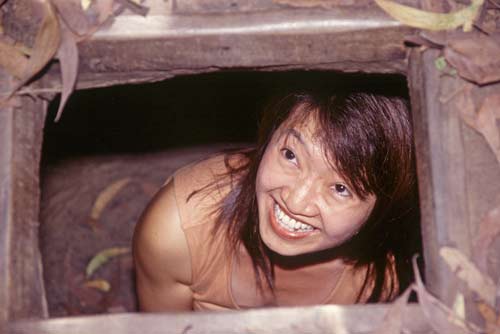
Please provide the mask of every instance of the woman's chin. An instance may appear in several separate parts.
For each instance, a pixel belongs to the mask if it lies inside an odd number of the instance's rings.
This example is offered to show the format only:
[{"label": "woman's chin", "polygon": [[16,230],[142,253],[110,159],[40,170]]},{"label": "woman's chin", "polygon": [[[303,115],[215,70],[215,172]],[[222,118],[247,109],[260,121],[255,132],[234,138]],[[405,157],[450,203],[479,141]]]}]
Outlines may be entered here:
[{"label": "woman's chin", "polygon": [[276,254],[280,256],[288,257],[297,256],[305,254],[310,252],[300,247],[297,245],[287,244],[291,241],[285,242],[275,235],[266,235],[265,233],[261,233],[261,238],[264,244],[271,252]]}]

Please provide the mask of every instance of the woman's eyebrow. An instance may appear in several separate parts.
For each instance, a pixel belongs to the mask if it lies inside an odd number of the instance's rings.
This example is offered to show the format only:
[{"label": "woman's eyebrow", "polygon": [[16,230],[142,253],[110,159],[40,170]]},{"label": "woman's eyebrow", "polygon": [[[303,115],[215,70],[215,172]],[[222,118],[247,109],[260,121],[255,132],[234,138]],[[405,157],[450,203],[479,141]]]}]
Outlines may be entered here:
[{"label": "woman's eyebrow", "polygon": [[295,138],[306,150],[309,155],[311,154],[311,152],[308,145],[303,139],[301,133],[297,130],[293,128],[287,128],[284,132],[284,134],[286,137],[291,136]]},{"label": "woman's eyebrow", "polygon": [[300,133],[300,132],[293,128],[287,128],[284,132],[285,136],[289,136],[290,135],[296,138],[301,144],[305,146],[305,144]]}]

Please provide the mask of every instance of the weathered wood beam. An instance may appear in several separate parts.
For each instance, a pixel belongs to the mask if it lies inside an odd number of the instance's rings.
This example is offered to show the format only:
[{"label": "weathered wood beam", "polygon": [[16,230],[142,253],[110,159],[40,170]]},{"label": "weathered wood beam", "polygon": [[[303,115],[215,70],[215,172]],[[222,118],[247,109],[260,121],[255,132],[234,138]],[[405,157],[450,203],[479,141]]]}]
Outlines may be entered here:
[{"label": "weathered wood beam", "polygon": [[[372,10],[378,8],[376,4],[373,0],[358,0],[354,1],[336,0],[311,1],[309,0],[240,0],[236,1],[232,0],[177,0],[175,3],[175,12],[182,14],[202,14],[223,13],[246,12],[252,12],[273,11],[294,8],[312,8],[323,9],[340,8],[344,7],[349,8],[360,8]],[[399,0],[398,3],[404,4],[419,8],[419,0]],[[149,0],[148,3],[155,2],[155,0]]]},{"label": "weathered wood beam", "polygon": [[172,70],[184,70],[204,68],[261,68],[300,65],[304,67],[329,67],[340,70],[355,71],[363,70],[381,72],[403,72],[405,54],[403,38],[412,30],[389,18],[379,10],[367,11],[359,9],[340,9],[328,11],[289,11],[265,13],[199,16],[152,15],[144,17],[133,15],[118,16],[110,29],[97,32],[91,39],[80,44],[82,71],[100,72]]},{"label": "weathered wood beam", "polygon": [[[464,123],[460,113],[477,113],[485,95],[495,93],[500,95],[500,85],[492,85],[485,87],[474,86],[453,75],[447,74],[437,69],[435,61],[441,54],[436,50],[419,51],[413,50],[410,57],[408,77],[412,106],[415,135],[420,196],[424,255],[426,263],[426,279],[429,290],[451,307],[460,292],[465,297],[467,316],[473,320],[478,320],[474,296],[448,267],[440,255],[440,249],[445,246],[456,247],[472,260],[475,237],[482,220],[488,212],[500,204],[500,169],[493,153],[482,136]],[[468,94],[472,107],[460,99],[464,94]],[[500,273],[496,270],[497,277],[493,276],[496,281]]]},{"label": "weathered wood beam", "polygon": [[450,304],[455,297],[457,281],[438,254],[441,246],[457,244],[469,255],[471,246],[467,223],[464,219],[467,215],[466,210],[464,153],[461,138],[460,120],[456,113],[445,111],[446,105],[439,103],[440,89],[441,84],[440,75],[434,64],[435,59],[440,56],[437,50],[429,50],[425,52],[413,51],[410,58],[409,75],[408,77],[413,115],[419,184],[424,256],[426,263],[426,270],[425,274],[429,289]]},{"label": "weathered wood beam", "polygon": [[[389,309],[389,305],[367,305],[339,306],[333,305],[309,307],[283,308],[270,308],[245,311],[163,314],[125,314],[51,319],[43,321],[22,321],[11,324],[10,330],[14,334],[65,334],[70,333],[74,334],[101,333],[117,334],[190,333],[263,333],[287,333],[291,334],[304,333],[373,333],[381,324],[385,315]],[[406,333],[434,333],[426,322],[420,308],[416,305],[409,305],[404,311],[402,331]]]},{"label": "weathered wood beam", "polygon": [[[100,86],[106,85],[106,75],[110,76],[110,84],[130,82],[133,73],[150,73],[151,78],[141,77],[142,82],[157,80],[161,75],[166,78],[176,75],[209,72],[227,69],[270,70],[288,70],[295,69],[377,73],[404,73],[406,69],[405,51],[403,39],[414,31],[391,19],[379,9],[364,10],[359,8],[342,8],[333,10],[292,10],[273,12],[247,13],[237,13],[229,15],[149,15],[145,17],[134,15],[119,15],[110,28],[101,30],[90,38],[79,44],[80,61],[78,89],[92,86],[92,76],[98,73],[101,77]],[[43,87],[53,87],[59,84],[59,72],[53,69],[44,79]]]},{"label": "weathered wood beam", "polygon": [[[43,283],[41,259],[38,245],[39,201],[40,194],[39,181],[39,168],[45,113],[45,107],[41,101],[25,97],[12,100],[13,105],[0,107],[0,326],[10,320],[34,317],[48,317]],[[0,72],[0,86],[3,91],[8,91],[11,87],[11,80],[7,76]]]}]

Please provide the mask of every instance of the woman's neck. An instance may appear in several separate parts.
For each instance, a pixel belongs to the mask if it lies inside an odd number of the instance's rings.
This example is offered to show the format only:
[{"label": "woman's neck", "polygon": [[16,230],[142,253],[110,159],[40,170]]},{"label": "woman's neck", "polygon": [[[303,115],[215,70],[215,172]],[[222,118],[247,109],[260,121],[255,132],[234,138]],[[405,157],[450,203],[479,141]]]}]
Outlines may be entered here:
[{"label": "woman's neck", "polygon": [[294,270],[311,266],[319,265],[319,264],[336,261],[337,262],[343,262],[343,258],[340,253],[337,249],[329,249],[312,253],[308,253],[294,256],[284,256],[274,252],[266,247],[266,254],[272,265],[280,268],[284,270]]}]

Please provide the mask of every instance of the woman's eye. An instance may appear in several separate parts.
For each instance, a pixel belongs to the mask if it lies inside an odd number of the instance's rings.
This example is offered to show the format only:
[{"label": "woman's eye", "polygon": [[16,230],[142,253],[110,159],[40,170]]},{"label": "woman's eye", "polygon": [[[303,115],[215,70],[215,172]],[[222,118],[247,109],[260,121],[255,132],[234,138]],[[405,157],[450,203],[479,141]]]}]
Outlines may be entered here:
[{"label": "woman's eye", "polygon": [[285,148],[283,150],[282,148],[282,153],[285,158],[286,159],[293,162],[296,162],[296,156],[294,152],[289,149]]},{"label": "woman's eye", "polygon": [[334,185],[334,189],[337,194],[343,197],[350,197],[351,195],[350,191],[348,189],[345,185],[338,183]]}]

